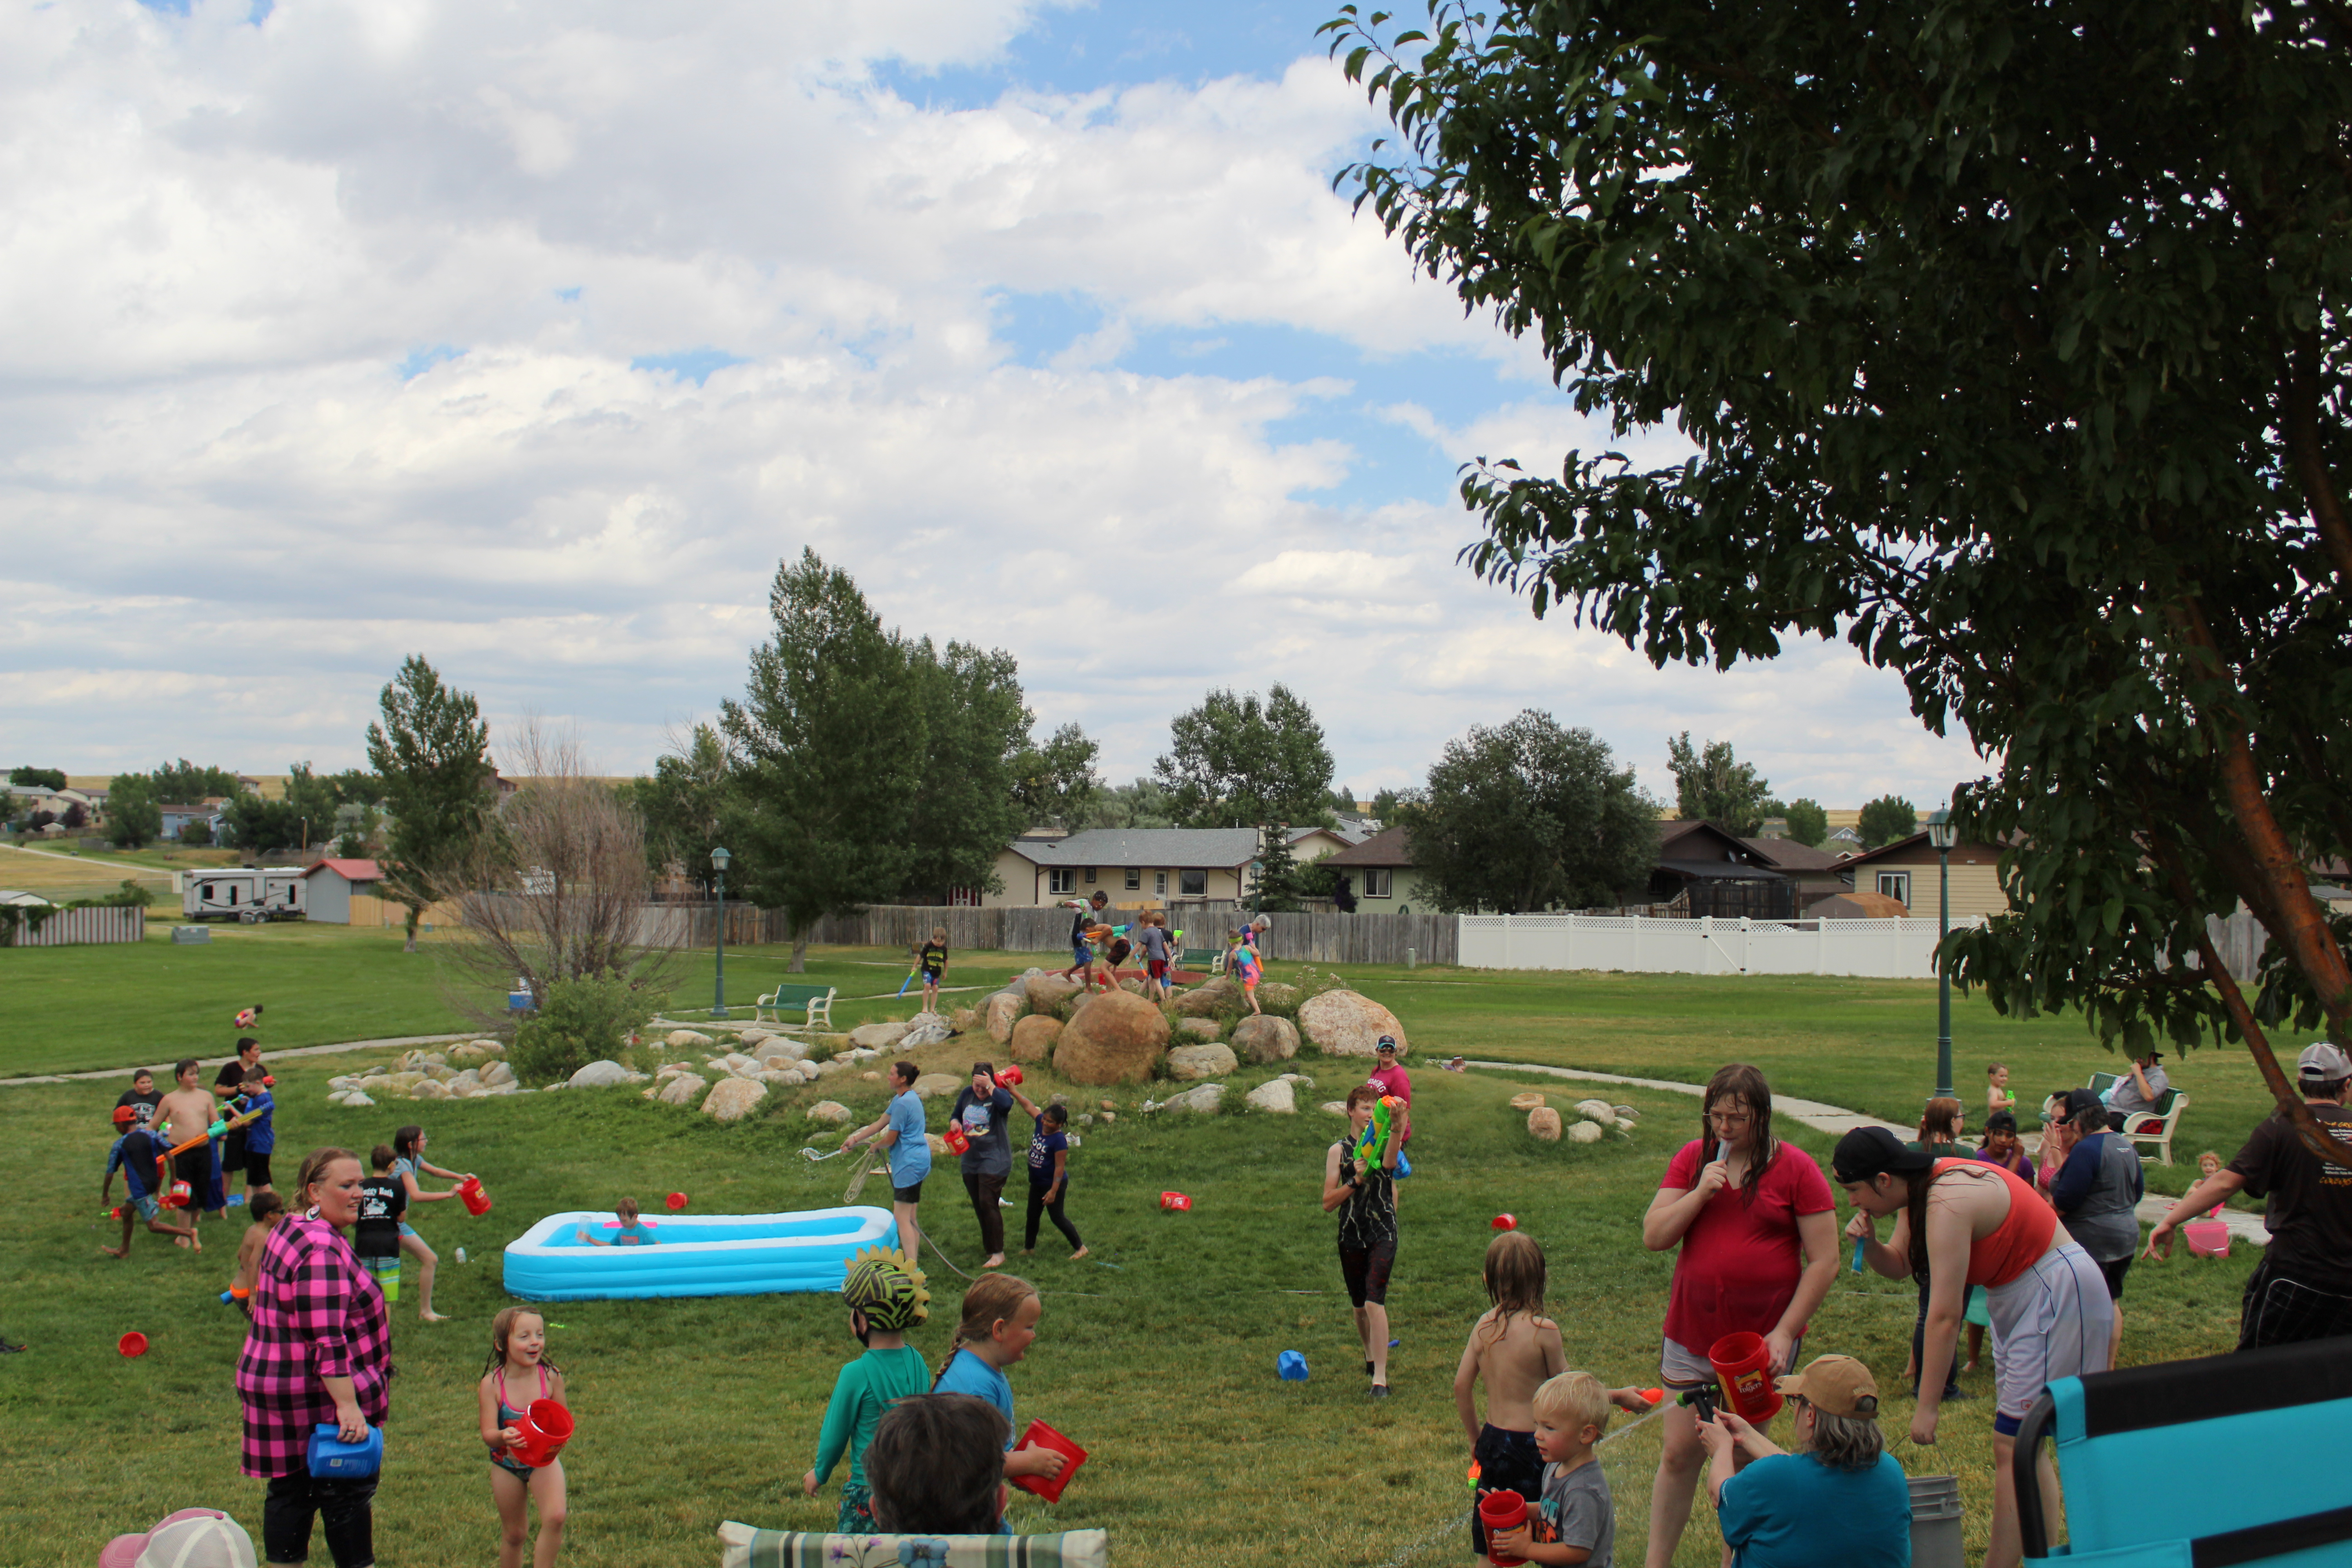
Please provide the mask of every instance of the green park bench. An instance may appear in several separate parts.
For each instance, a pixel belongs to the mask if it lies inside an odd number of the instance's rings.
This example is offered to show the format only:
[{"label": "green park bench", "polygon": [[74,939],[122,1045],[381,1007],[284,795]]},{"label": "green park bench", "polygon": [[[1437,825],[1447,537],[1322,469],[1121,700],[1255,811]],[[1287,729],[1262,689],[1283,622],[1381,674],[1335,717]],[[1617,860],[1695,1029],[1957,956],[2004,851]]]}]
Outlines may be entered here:
[{"label": "green park bench", "polygon": [[[2134,1146],[2154,1144],[2160,1164],[2173,1164],[2172,1142],[2189,1097],[2178,1088],[2168,1088],[2159,1095],[2153,1110],[2129,1113],[2123,1134]],[[2094,1073],[2089,1081],[2090,1089],[2103,1097],[2120,1079],[2121,1074]]]},{"label": "green park bench", "polygon": [[1215,974],[1223,973],[1227,951],[1222,947],[1188,948],[1180,949],[1177,968],[1185,972]]},{"label": "green park bench", "polygon": [[762,1013],[774,1014],[773,1021],[781,1025],[786,1023],[782,1015],[785,1009],[802,1010],[803,1018],[797,1027],[833,1026],[829,1010],[836,994],[835,987],[784,984],[778,986],[773,992],[759,996],[755,1004],[754,1021],[769,1021],[762,1018]]}]

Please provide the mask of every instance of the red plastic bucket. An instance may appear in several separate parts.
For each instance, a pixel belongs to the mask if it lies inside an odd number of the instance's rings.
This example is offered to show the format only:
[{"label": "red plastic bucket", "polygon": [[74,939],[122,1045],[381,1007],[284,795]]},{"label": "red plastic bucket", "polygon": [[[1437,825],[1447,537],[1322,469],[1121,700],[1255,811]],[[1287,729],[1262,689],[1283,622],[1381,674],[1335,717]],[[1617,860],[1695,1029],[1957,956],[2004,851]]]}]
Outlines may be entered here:
[{"label": "red plastic bucket", "polygon": [[1160,1195],[1160,1205],[1164,1211],[1178,1212],[1189,1211],[1192,1205],[1192,1201],[1189,1195],[1180,1192],[1163,1191]]},{"label": "red plastic bucket", "polygon": [[1783,1403],[1771,1376],[1769,1349],[1761,1335],[1743,1331],[1719,1339],[1710,1352],[1709,1360],[1730,1408],[1752,1425],[1762,1426],[1777,1414]]},{"label": "red plastic bucket", "polygon": [[489,1211],[493,1204],[484,1191],[478,1177],[469,1175],[455,1190],[470,1215],[478,1216]]},{"label": "red plastic bucket", "polygon": [[192,1201],[193,1194],[190,1184],[185,1181],[173,1181],[163,1195],[161,1202],[163,1207],[176,1209],[187,1207]]},{"label": "red plastic bucket", "polygon": [[2192,1256],[2206,1258],[2226,1258],[2230,1253],[2231,1237],[2226,1222],[2216,1218],[2189,1220],[2180,1227]]},{"label": "red plastic bucket", "polygon": [[144,1354],[149,1347],[149,1341],[144,1334],[134,1331],[124,1333],[118,1342],[118,1351],[125,1357],[134,1358]]},{"label": "red plastic bucket", "polygon": [[1027,1476],[1012,1478],[1012,1484],[1034,1494],[1049,1503],[1057,1501],[1064,1489],[1087,1457],[1087,1451],[1042,1421],[1032,1420],[1014,1450],[1031,1447],[1051,1448],[1065,1455],[1067,1461],[1060,1472],[1052,1478]]},{"label": "red plastic bucket", "polygon": [[1515,1215],[1507,1213],[1496,1215],[1491,1223],[1491,1227],[1497,1231],[1508,1231],[1516,1229],[1517,1225]]},{"label": "red plastic bucket", "polygon": [[1493,1545],[1494,1537],[1500,1532],[1517,1529],[1528,1521],[1528,1512],[1526,1500],[1516,1490],[1499,1489],[1482,1493],[1477,1500],[1477,1512],[1489,1543],[1487,1561],[1500,1568],[1509,1568],[1524,1563],[1526,1559],[1498,1551]]},{"label": "red plastic bucket", "polygon": [[967,1151],[969,1144],[968,1137],[960,1122],[950,1121],[941,1138],[948,1152],[959,1155]]},{"label": "red plastic bucket", "polygon": [[508,1451],[517,1462],[540,1468],[552,1462],[574,1431],[572,1418],[564,1405],[551,1399],[532,1400],[515,1424],[520,1435]]},{"label": "red plastic bucket", "polygon": [[1020,1067],[1016,1065],[1010,1065],[994,1073],[997,1080],[1004,1084],[1017,1087],[1024,1081],[1024,1076]]},{"label": "red plastic bucket", "polygon": [[689,1200],[687,1194],[680,1192],[673,1192],[668,1194],[667,1200],[667,1206],[674,1211],[679,1211],[687,1207]]}]

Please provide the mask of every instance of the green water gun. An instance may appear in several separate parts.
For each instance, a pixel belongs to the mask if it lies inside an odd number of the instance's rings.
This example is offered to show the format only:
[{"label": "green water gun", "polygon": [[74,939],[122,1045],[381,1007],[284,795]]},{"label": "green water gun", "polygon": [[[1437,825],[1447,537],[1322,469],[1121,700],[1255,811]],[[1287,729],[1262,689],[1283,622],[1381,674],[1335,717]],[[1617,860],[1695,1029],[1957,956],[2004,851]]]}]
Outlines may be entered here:
[{"label": "green water gun", "polygon": [[1375,1105],[1370,1121],[1358,1138],[1352,1152],[1354,1158],[1362,1163],[1367,1173],[1385,1166],[1393,1126],[1394,1111],[1401,1102],[1394,1096],[1383,1095]]}]

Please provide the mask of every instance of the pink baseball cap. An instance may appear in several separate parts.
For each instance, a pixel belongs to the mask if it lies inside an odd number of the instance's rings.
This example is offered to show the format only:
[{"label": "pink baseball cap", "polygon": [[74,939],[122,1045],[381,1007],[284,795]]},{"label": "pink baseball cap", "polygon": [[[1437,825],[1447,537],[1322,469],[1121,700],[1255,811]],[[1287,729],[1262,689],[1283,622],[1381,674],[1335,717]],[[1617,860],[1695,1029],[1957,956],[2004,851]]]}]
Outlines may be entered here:
[{"label": "pink baseball cap", "polygon": [[216,1510],[194,1508],[171,1513],[148,1533],[118,1535],[102,1549],[99,1568],[257,1568],[257,1556],[249,1535],[233,1518]]}]

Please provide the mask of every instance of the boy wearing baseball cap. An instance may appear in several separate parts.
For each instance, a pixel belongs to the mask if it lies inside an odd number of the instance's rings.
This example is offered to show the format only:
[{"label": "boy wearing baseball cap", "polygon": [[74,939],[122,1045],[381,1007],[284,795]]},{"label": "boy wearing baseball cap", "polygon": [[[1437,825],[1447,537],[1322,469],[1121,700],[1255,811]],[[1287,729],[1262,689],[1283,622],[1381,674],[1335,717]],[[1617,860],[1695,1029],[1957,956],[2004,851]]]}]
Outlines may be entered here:
[{"label": "boy wearing baseball cap", "polygon": [[1832,1562],[1843,1568],[1906,1568],[1910,1559],[1910,1497],[1903,1468],[1885,1450],[1877,1421],[1878,1393],[1867,1366],[1848,1355],[1818,1356],[1798,1374],[1778,1378],[1775,1384],[1793,1412],[1797,1452],[1784,1452],[1736,1414],[1725,1409],[1697,1428],[1710,1457],[1709,1489],[1718,1509],[1723,1538],[1739,1568],[1810,1568]]},{"label": "boy wearing baseball cap", "polygon": [[[2305,1147],[2284,1114],[2274,1111],[2254,1130],[2234,1159],[2177,1202],[2150,1233],[2146,1256],[2166,1260],[2177,1226],[2236,1192],[2267,1199],[2265,1222],[2273,1238],[2243,1289],[2239,1350],[2352,1334],[2352,1146],[2340,1161],[2322,1162]],[[2352,1061],[2339,1047],[2325,1041],[2310,1044],[2298,1057],[2298,1089],[2311,1114],[2337,1142],[2352,1145],[2352,1113],[2346,1110],[2347,1088],[2352,1086]]]}]

